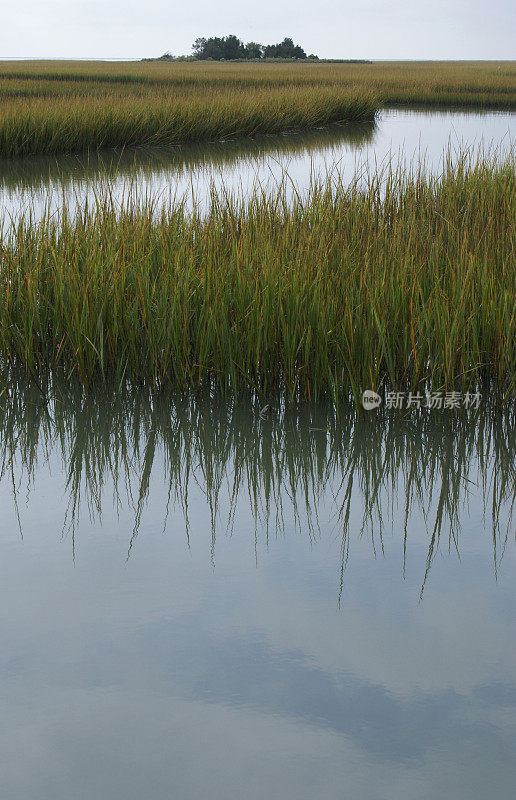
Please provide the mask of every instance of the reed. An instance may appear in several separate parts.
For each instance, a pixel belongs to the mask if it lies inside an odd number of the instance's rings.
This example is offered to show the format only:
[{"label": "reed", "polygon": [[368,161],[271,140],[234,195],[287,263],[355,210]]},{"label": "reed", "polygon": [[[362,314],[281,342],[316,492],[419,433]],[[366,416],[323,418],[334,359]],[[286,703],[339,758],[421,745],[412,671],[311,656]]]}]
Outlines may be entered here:
[{"label": "reed", "polygon": [[90,385],[100,379],[174,385],[183,389],[210,387],[229,393],[251,392],[265,398],[285,393],[292,398],[329,396],[337,402],[366,388],[421,391],[483,387],[501,396],[516,388],[516,287],[515,252],[516,189],[514,154],[501,158],[464,154],[454,162],[449,158],[440,177],[428,177],[420,167],[408,171],[392,165],[383,172],[345,185],[335,177],[313,185],[308,198],[287,197],[287,181],[275,194],[258,190],[249,202],[213,192],[208,213],[189,212],[179,203],[158,210],[150,200],[116,205],[106,188],[93,206],[44,218],[35,225],[27,215],[2,226],[0,267],[0,359],[3,365],[21,366],[34,377],[52,371]]},{"label": "reed", "polygon": [[251,91],[221,89],[211,92],[192,92],[184,96],[166,96],[156,93],[141,97],[98,98],[94,96],[65,98],[61,96],[47,100],[39,98],[32,101],[16,100],[3,104],[0,122],[0,155],[9,158],[40,153],[51,154],[123,146],[167,146],[200,141],[211,141],[224,138],[311,128],[337,121],[357,122],[374,119],[378,106],[375,95],[328,87],[257,89]]},{"label": "reed", "polygon": [[180,63],[43,62],[28,61],[24,62],[0,62],[0,97],[25,96],[47,96],[130,95],[152,92],[233,89],[312,87],[355,87],[380,93],[384,104],[429,103],[515,108],[516,104],[516,62],[466,62],[376,62],[368,64],[336,63],[218,63],[214,62]]},{"label": "reed", "polygon": [[303,63],[288,64],[226,63],[196,63],[0,62],[0,157],[45,153],[70,152],[111,146],[172,144],[319,126],[334,121],[372,119],[379,106],[433,106],[516,109],[516,62],[410,62],[361,64]]}]

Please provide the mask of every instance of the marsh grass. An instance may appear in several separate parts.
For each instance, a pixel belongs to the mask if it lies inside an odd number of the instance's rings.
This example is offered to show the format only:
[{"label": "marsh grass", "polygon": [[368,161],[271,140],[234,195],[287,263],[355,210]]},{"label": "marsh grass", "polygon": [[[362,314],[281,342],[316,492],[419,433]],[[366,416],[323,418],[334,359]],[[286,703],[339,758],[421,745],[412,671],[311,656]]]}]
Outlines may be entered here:
[{"label": "marsh grass", "polygon": [[434,106],[516,109],[516,64],[512,62],[411,62],[360,64],[157,63],[57,62],[0,62],[0,157],[70,152],[114,146],[165,145],[314,127],[336,121],[372,120],[380,106]]},{"label": "marsh grass", "polygon": [[203,92],[192,92],[184,96],[165,96],[150,94],[143,97],[98,98],[94,96],[65,98],[59,97],[48,100],[36,99],[29,103],[18,100],[3,104],[0,122],[0,156],[11,158],[41,153],[48,154],[100,149],[118,146],[166,146],[233,137],[307,129],[337,121],[357,122],[374,119],[379,104],[372,93],[328,87],[293,87],[287,88],[256,89],[250,92],[225,89]]},{"label": "marsh grass", "polygon": [[439,178],[426,175],[421,167],[408,170],[393,166],[344,186],[335,173],[324,182],[314,183],[307,198],[287,197],[288,176],[274,193],[258,190],[249,202],[213,190],[209,212],[187,211],[182,203],[159,208],[150,199],[117,204],[107,189],[98,195],[95,203],[75,212],[44,216],[38,224],[26,216],[3,225],[0,266],[0,359],[4,365],[20,366],[33,377],[52,371],[87,385],[100,381],[169,384],[187,390],[206,387],[230,394],[286,395],[292,399],[330,396],[337,403],[370,387],[417,391],[480,387],[503,397],[516,388],[516,285],[515,252],[516,186],[513,154],[503,158],[465,153],[447,161]]},{"label": "marsh grass", "polygon": [[0,97],[35,96],[39,93],[43,96],[107,94],[112,96],[153,91],[190,92],[194,90],[273,88],[354,86],[379,93],[386,104],[435,102],[439,104],[466,105],[512,108],[516,107],[516,61],[375,62],[370,64],[297,63],[293,64],[219,63],[141,63],[27,61],[23,62],[0,62]]}]

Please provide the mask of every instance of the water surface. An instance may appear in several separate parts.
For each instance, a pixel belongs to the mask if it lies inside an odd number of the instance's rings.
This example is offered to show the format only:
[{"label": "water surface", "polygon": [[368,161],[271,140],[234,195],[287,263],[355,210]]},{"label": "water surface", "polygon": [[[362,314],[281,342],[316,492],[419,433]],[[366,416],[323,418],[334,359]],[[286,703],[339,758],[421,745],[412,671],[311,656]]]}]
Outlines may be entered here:
[{"label": "water surface", "polygon": [[0,769],[4,796],[11,800],[89,798],[297,798],[460,798],[512,797],[516,779],[516,639],[514,575],[515,411],[375,413],[358,417],[354,409],[274,405],[266,417],[254,406],[132,392],[89,397],[67,387],[46,400],[38,389],[17,388],[0,398],[1,505],[0,706]]},{"label": "water surface", "polygon": [[445,152],[449,151],[452,158],[460,151],[495,151],[502,155],[510,150],[516,133],[516,114],[512,112],[430,111],[384,110],[375,123],[334,125],[311,131],[230,140],[162,149],[137,149],[55,157],[37,157],[0,161],[0,215],[16,215],[31,208],[37,218],[45,207],[55,211],[66,202],[70,206],[92,203],[107,183],[115,202],[132,195],[142,202],[150,196],[158,206],[171,200],[183,200],[189,208],[205,209],[209,205],[210,192],[213,188],[222,194],[234,194],[246,199],[258,190],[271,191],[282,185],[288,197],[305,195],[312,181],[338,175],[346,184],[357,174],[362,175],[384,168],[389,162],[405,164],[425,162],[428,172],[438,174],[443,169]]}]

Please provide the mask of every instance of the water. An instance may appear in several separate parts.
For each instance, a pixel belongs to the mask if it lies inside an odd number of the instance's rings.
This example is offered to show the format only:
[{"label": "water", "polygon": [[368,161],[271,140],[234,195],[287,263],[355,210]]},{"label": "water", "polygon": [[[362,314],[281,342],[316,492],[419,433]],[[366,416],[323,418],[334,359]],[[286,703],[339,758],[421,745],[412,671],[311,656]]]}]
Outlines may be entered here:
[{"label": "water", "polygon": [[503,112],[413,111],[383,111],[376,122],[347,125],[335,125],[308,132],[233,140],[201,145],[149,150],[113,151],[87,156],[38,157],[0,162],[0,214],[15,216],[30,208],[37,219],[45,208],[55,211],[66,202],[69,207],[93,202],[103,186],[108,185],[115,202],[132,195],[141,201],[152,196],[157,207],[172,200],[183,200],[190,209],[194,206],[202,211],[208,206],[211,187],[222,193],[247,198],[259,188],[268,191],[282,185],[288,198],[295,194],[305,196],[312,180],[338,174],[347,183],[357,172],[363,174],[386,165],[391,159],[394,164],[425,161],[429,172],[437,175],[443,166],[443,153],[450,147],[452,154],[465,149],[496,150],[500,155],[510,150],[516,134],[516,113]]},{"label": "water", "polygon": [[127,393],[89,398],[66,386],[47,404],[35,387],[1,399],[0,574],[3,596],[0,612],[1,794],[11,800],[89,798],[324,798],[459,798],[512,797],[516,781],[516,629],[514,606],[515,411],[414,411],[404,414],[374,412],[362,418],[343,406],[338,417],[328,406],[273,407],[267,418],[248,405]]},{"label": "water", "polygon": [[[0,714],[0,796],[13,800],[129,800],[177,798],[225,800],[373,798],[399,800],[513,798],[516,785],[516,672],[515,571],[516,435],[514,403],[492,409],[486,398],[479,409],[376,411],[358,416],[354,409],[274,403],[265,417],[253,405],[125,390],[86,397],[77,386],[54,386],[47,394],[14,378],[0,393]],[[0,205],[4,218],[32,206],[36,217],[47,204],[90,201],[108,175],[114,196],[121,199],[131,184],[138,197],[187,193],[186,203],[206,207],[210,184],[248,195],[258,180],[265,188],[285,179],[288,191],[306,192],[311,178],[335,168],[350,179],[357,164],[383,163],[390,153],[408,158],[424,151],[430,170],[439,171],[445,146],[493,146],[507,152],[514,134],[514,114],[388,111],[374,125],[336,126],[308,133],[163,150],[33,159],[0,164]]]}]

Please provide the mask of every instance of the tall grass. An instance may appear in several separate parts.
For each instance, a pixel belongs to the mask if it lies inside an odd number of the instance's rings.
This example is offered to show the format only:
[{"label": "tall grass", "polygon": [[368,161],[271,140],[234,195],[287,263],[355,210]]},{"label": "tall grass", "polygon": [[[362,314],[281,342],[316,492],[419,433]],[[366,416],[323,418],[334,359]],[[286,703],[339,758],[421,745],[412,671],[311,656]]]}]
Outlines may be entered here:
[{"label": "tall grass", "polygon": [[222,63],[213,62],[179,63],[44,62],[29,61],[25,62],[0,62],[0,98],[12,96],[17,92],[30,96],[38,93],[60,95],[129,94],[153,91],[185,91],[222,88],[238,89],[331,86],[340,88],[354,86],[379,93],[386,104],[409,103],[435,103],[512,108],[516,107],[516,62],[416,62],[378,62],[367,64],[296,63],[292,64]]},{"label": "tall grass", "polygon": [[75,151],[109,146],[173,144],[260,133],[272,133],[295,128],[308,128],[334,121],[372,119],[380,105],[445,106],[516,109],[516,62],[411,62],[360,64],[169,63],[37,62],[0,62],[0,157]]},{"label": "tall grass", "polygon": [[77,151],[118,146],[157,146],[213,140],[222,138],[309,128],[337,121],[373,120],[379,104],[373,95],[328,87],[259,89],[248,92],[225,89],[176,97],[151,94],[142,98],[122,97],[115,102],[112,98],[54,98],[50,100],[14,101],[4,105],[0,119],[0,155],[6,157],[24,156],[42,152],[46,154]]},{"label": "tall grass", "polygon": [[447,389],[488,385],[498,393],[514,392],[516,384],[516,286],[515,249],[516,189],[514,154],[501,161],[493,157],[474,159],[466,154],[453,164],[449,160],[439,179],[391,167],[384,175],[370,174],[367,190],[357,181],[346,187],[336,178],[312,187],[309,198],[288,201],[284,190],[268,194],[258,191],[248,203],[213,193],[210,211],[204,216],[178,205],[157,211],[151,203],[116,205],[105,192],[94,206],[32,224],[28,216],[3,225],[0,264],[0,358],[3,364],[20,365],[33,376],[53,370],[88,384],[100,378],[173,384],[185,389],[209,386],[228,392],[252,391],[266,398],[285,391],[290,397],[359,396],[360,390],[385,386],[398,390]]}]

